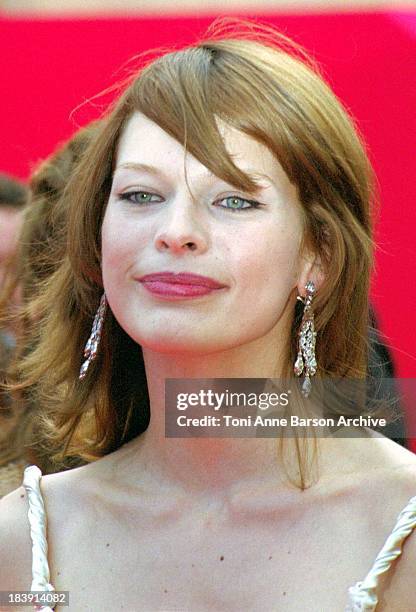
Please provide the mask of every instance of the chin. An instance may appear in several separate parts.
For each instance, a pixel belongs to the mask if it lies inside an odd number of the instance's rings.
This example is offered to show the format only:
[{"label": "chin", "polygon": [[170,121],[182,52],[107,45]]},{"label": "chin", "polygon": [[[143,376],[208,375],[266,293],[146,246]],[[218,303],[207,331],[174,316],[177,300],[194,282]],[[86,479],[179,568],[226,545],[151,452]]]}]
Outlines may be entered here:
[{"label": "chin", "polygon": [[200,336],[196,337],[191,334],[186,337],[182,334],[177,336],[172,335],[166,334],[155,337],[137,335],[136,337],[132,336],[141,347],[156,353],[188,356],[192,355],[196,357],[214,353],[232,348],[232,346],[226,345],[222,342],[215,341],[212,337],[206,341],[202,340]]}]

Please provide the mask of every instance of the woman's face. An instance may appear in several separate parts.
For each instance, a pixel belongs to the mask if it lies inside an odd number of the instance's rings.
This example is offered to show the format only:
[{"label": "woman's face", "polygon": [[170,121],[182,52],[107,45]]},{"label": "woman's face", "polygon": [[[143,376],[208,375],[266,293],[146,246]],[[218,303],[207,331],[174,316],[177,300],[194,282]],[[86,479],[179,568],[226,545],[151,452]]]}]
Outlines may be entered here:
[{"label": "woman's face", "polygon": [[[139,344],[158,352],[204,354],[233,348],[270,335],[280,338],[287,333],[294,307],[294,289],[298,284],[304,262],[299,253],[302,235],[302,218],[296,190],[271,152],[253,139],[222,122],[217,122],[226,146],[238,168],[254,177],[261,188],[255,196],[237,190],[214,175],[189,153],[185,159],[183,146],[141,113],[136,113],[128,122],[119,143],[112,187],[102,226],[102,270],[104,287],[110,307],[122,328]],[[190,191],[185,180],[185,163]],[[205,278],[178,276],[199,275]]]}]

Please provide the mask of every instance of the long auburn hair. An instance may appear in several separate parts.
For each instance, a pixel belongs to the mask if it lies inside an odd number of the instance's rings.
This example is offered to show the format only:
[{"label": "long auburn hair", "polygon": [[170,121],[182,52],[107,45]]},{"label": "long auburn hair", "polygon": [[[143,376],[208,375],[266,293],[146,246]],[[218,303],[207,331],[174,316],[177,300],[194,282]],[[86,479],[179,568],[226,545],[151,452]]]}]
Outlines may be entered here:
[{"label": "long auburn hair", "polygon": [[[66,212],[63,208],[61,197],[68,180],[97,128],[97,122],[92,122],[87,126],[78,130],[68,141],[61,145],[46,159],[40,162],[31,176],[22,213],[23,218],[16,251],[8,264],[0,291],[0,325],[12,328],[16,341],[17,347],[14,351],[10,350],[9,361],[19,360],[33,350],[36,343],[36,329],[39,317],[36,308],[36,297],[42,291],[43,281],[58,267],[65,252]],[[25,442],[29,440],[29,429],[36,420],[36,407],[24,393],[11,394],[6,392],[0,393],[0,425],[7,424],[7,436],[0,441],[0,466],[21,458]],[[38,463],[41,461],[32,450],[28,441],[24,454],[29,461]],[[51,470],[53,465],[44,456],[41,464],[44,471]],[[2,379],[9,368],[7,362],[1,372]],[[23,307],[19,309],[16,305],[15,294]]]},{"label": "long auburn hair", "polygon": [[[110,311],[106,317],[98,356],[83,382],[78,379],[85,344],[103,289],[100,262],[101,226],[110,191],[113,167],[120,135],[132,114],[138,111],[156,123],[217,176],[248,194],[257,187],[250,177],[235,166],[225,147],[214,119],[219,118],[268,147],[297,188],[305,223],[304,243],[320,255],[326,279],[314,301],[318,376],[365,378],[367,370],[368,299],[373,247],[371,206],[375,182],[363,141],[352,118],[326,83],[314,61],[300,47],[272,27],[222,18],[197,43],[163,53],[143,64],[104,117],[64,190],[60,206],[67,214],[63,241],[66,246],[60,264],[37,286],[36,297],[25,306],[37,312],[34,349],[16,361],[10,379],[10,389],[20,390],[37,409],[31,444],[37,444],[39,453],[52,458],[58,470],[91,461],[115,450],[147,429],[151,417],[142,350],[121,328]],[[296,309],[286,352],[285,373],[292,377],[301,312]],[[304,486],[305,456],[298,444],[300,487]]]}]

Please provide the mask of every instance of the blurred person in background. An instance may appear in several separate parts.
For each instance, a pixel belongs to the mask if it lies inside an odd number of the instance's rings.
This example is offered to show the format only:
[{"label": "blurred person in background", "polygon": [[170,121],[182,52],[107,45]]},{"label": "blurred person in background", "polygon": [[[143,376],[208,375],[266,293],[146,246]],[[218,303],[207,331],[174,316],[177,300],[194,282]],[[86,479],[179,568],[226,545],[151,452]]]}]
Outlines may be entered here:
[{"label": "blurred person in background", "polygon": [[[3,337],[11,339],[3,343],[3,356],[1,378],[5,380],[7,372],[13,371],[13,364],[33,349],[36,326],[36,312],[31,311],[29,306],[43,282],[60,262],[64,248],[65,237],[62,232],[65,221],[65,213],[59,204],[62,193],[83,152],[96,128],[94,123],[79,131],[48,158],[41,163],[30,179],[30,190],[17,185],[12,192],[20,195],[18,212],[13,219],[15,233],[20,232],[13,241],[8,240],[9,248],[4,269],[3,286],[0,290],[0,321],[5,329],[14,329],[13,335],[5,331]],[[0,388],[0,497],[19,486],[25,465],[29,462],[38,464],[46,473],[53,471],[53,467],[45,456],[37,455],[34,442],[36,422],[36,407],[30,397],[17,393],[11,395]],[[15,300],[15,295],[19,295],[19,304]],[[8,188],[12,181],[7,181]]]},{"label": "blurred person in background", "polygon": [[[19,297],[19,290],[15,287],[8,286],[8,282],[15,274],[17,239],[21,227],[23,211],[28,195],[28,190],[25,184],[18,180],[2,173],[0,177],[0,293],[7,292],[6,302],[5,306],[8,312],[13,312],[17,308]],[[24,463],[19,457],[10,444],[12,433],[18,419],[12,408],[11,396],[0,388],[0,457],[0,497],[16,487],[23,472]],[[4,378],[6,370],[9,364],[16,345],[16,327],[10,322],[6,325],[0,325],[0,384]]]},{"label": "blurred person in background", "polygon": [[[27,200],[28,190],[25,184],[16,179],[4,174],[0,174],[0,290],[4,285],[8,269],[13,265],[14,256],[16,251],[17,239],[20,229],[22,221],[22,212]],[[15,342],[12,330],[9,331],[4,329],[0,331],[1,335],[1,345],[6,354],[3,354],[0,358],[0,364],[7,360],[7,355],[10,349],[14,348]],[[10,295],[10,300],[16,301],[18,296],[14,293]]]}]

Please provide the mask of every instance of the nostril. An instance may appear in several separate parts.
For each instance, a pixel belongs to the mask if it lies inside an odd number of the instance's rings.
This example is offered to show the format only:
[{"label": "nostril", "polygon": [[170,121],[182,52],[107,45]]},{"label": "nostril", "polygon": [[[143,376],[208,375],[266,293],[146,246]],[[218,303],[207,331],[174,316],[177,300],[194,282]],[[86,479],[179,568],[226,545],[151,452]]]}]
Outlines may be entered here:
[{"label": "nostril", "polygon": [[199,246],[199,243],[194,241],[186,241],[186,239],[180,240],[172,239],[172,240],[160,237],[156,240],[156,244],[159,249],[168,250],[172,249],[174,251],[184,250],[188,250],[193,251],[198,250]]}]

